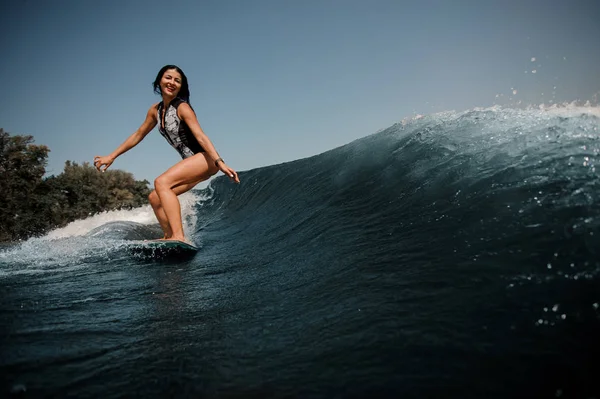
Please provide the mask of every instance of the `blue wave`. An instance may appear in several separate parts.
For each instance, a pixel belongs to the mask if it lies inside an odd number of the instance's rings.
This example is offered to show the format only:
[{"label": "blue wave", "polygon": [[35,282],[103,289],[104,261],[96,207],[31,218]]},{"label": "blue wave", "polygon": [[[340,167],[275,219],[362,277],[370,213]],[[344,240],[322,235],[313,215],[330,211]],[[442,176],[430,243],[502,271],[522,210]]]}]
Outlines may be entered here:
[{"label": "blue wave", "polygon": [[598,397],[600,387],[592,372],[600,348],[596,341],[600,331],[599,256],[600,220],[599,193],[600,113],[596,107],[572,107],[540,110],[487,109],[444,113],[406,120],[377,133],[316,156],[239,173],[242,183],[236,186],[221,176],[200,194],[189,224],[196,227],[190,236],[202,247],[195,259],[175,264],[137,262],[113,250],[115,245],[156,234],[156,227],[127,222],[102,225],[84,236],[25,242],[21,250],[0,251],[0,271],[17,270],[0,276],[4,294],[0,315],[6,318],[6,355],[0,365],[14,392],[25,389],[34,396],[121,396],[342,397]]},{"label": "blue wave", "polygon": [[[599,215],[597,158],[600,151],[597,110],[582,108],[566,110],[516,110],[499,108],[458,113],[444,113],[398,123],[383,131],[314,157],[241,173],[244,182],[238,187],[220,178],[213,182],[213,206],[202,206],[197,209],[201,217],[217,220],[207,236],[215,234],[217,243],[223,237],[240,239],[251,247],[273,246],[284,252],[304,253],[302,257],[319,256],[326,247],[339,254],[351,252],[355,246],[366,247],[373,256],[389,256],[393,253],[421,256],[459,257],[481,261],[487,255],[490,262],[527,263],[532,267],[548,265],[545,260],[571,263],[571,254],[581,259],[597,256]],[[305,247],[318,240],[319,251],[310,253]],[[545,253],[535,261],[528,256],[534,249]],[[566,253],[556,259],[555,251]]]}]

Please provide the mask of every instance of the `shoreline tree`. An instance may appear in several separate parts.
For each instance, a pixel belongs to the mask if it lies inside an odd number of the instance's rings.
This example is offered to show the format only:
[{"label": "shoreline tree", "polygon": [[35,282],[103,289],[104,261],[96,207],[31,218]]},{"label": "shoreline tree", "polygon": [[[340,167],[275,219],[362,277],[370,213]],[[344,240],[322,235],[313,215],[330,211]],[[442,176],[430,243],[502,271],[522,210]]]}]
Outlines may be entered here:
[{"label": "shoreline tree", "polygon": [[63,172],[55,176],[44,177],[48,154],[50,150],[46,145],[35,145],[33,137],[28,135],[11,135],[0,128],[0,241],[12,241],[40,235],[54,228],[61,227],[73,221],[104,211],[122,209],[131,209],[147,203],[147,197],[150,191],[148,180],[136,181],[132,174],[118,169],[100,173],[86,161],[82,165],[66,160]]}]

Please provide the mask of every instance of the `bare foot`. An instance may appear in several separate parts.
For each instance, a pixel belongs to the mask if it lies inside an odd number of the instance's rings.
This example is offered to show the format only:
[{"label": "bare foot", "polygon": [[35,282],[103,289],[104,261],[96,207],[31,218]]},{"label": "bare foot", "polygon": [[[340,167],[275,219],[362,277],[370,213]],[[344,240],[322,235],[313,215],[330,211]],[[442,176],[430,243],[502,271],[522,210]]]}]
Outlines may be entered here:
[{"label": "bare foot", "polygon": [[185,237],[184,236],[180,237],[173,236],[173,237],[168,238],[164,238],[164,240],[171,241],[178,241],[186,243],[190,245],[195,246],[195,244],[193,243]]}]

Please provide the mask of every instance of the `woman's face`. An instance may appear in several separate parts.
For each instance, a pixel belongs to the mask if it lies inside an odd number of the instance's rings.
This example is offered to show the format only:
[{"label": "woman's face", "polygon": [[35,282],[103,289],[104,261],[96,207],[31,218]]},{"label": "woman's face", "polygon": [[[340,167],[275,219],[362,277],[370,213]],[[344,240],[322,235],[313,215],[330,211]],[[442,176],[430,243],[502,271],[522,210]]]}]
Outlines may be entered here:
[{"label": "woman's face", "polygon": [[173,69],[169,69],[164,72],[160,83],[161,91],[164,95],[171,97],[176,97],[181,89],[182,82],[182,78],[180,74],[177,70]]}]

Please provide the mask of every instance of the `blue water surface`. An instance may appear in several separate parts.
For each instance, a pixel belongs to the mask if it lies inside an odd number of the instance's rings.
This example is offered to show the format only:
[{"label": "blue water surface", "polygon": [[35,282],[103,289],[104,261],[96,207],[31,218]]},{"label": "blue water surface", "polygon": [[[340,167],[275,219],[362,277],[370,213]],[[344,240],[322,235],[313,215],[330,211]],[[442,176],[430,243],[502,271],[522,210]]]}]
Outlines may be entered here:
[{"label": "blue water surface", "polygon": [[156,259],[132,256],[127,247],[130,241],[157,237],[158,226],[129,220],[125,213],[104,224],[62,237],[51,235],[0,248],[0,393],[16,397],[366,398],[501,398],[577,398],[600,397],[600,382],[592,371],[600,356],[600,276],[600,171],[597,167],[600,144],[600,112],[591,106],[528,110],[498,108],[442,113],[404,121],[372,135],[314,157],[239,173],[242,183],[237,186],[220,177],[195,195],[186,227],[191,238],[202,250],[192,259]]}]

